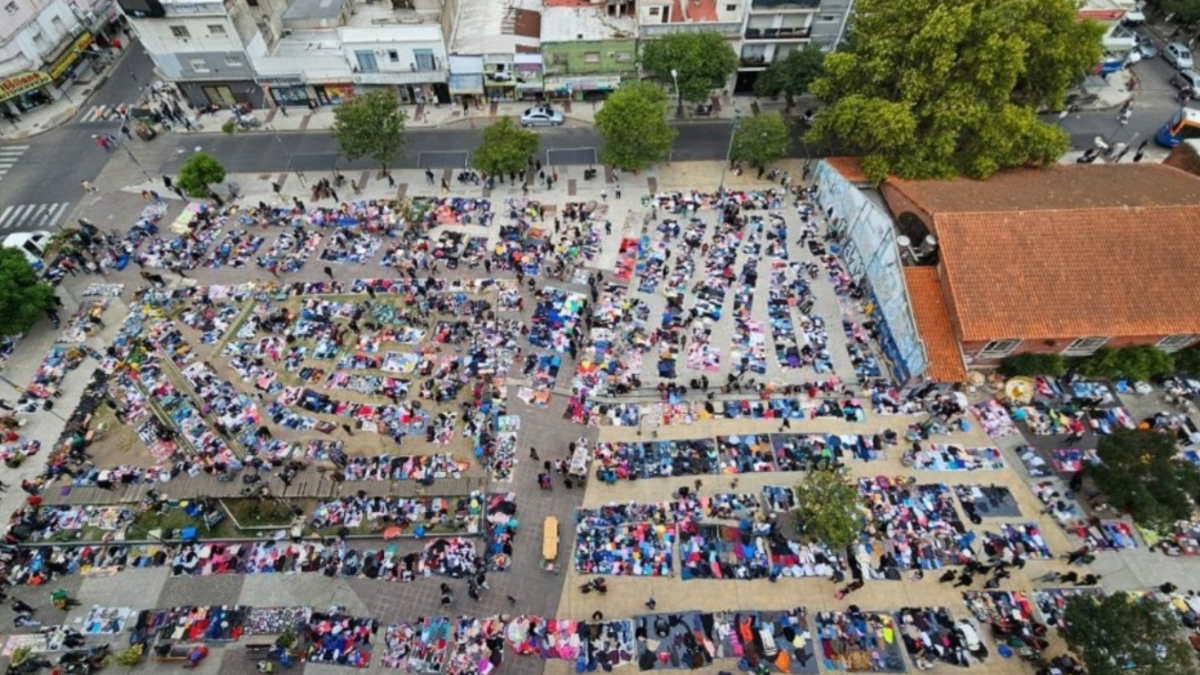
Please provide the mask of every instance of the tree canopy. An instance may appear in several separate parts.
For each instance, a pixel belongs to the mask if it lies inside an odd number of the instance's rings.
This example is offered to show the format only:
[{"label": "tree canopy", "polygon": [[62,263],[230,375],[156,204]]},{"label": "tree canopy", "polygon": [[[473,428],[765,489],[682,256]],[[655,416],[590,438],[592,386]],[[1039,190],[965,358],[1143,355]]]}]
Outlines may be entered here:
[{"label": "tree canopy", "polygon": [[1050,164],[1070,147],[1067,134],[1037,118],[1039,108],[1060,109],[1069,88],[1100,62],[1102,26],[1077,19],[1077,4],[1071,0],[923,0],[901,3],[890,0],[860,0],[856,7],[854,52],[829,54],[824,62],[825,74],[814,81],[810,90],[830,105],[819,113],[809,134],[809,142],[838,144],[843,150],[860,154],[864,171],[877,182],[890,173],[907,178],[948,178],[962,174],[983,179],[1001,168]]},{"label": "tree canopy", "polygon": [[1175,364],[1171,355],[1156,347],[1145,345],[1131,347],[1117,348],[1102,347],[1091,355],[1080,359],[1076,365],[1078,372],[1086,377],[1110,379],[1127,378],[1142,381],[1174,372]]},{"label": "tree canopy", "polygon": [[1189,519],[1194,514],[1196,500],[1200,500],[1200,470],[1193,464],[1177,456],[1174,435],[1138,430],[1121,432],[1100,438],[1097,448],[1101,463],[1087,465],[1096,484],[1114,508],[1129,513],[1137,523],[1161,532],[1170,531],[1177,521]]},{"label": "tree canopy", "polygon": [[742,119],[733,139],[732,158],[749,161],[753,166],[765,166],[786,156],[792,137],[791,129],[786,119],[780,113],[775,112],[748,117]]},{"label": "tree canopy", "polygon": [[596,115],[596,127],[603,141],[601,156],[603,163],[627,171],[638,170],[667,159],[677,132],[666,121],[666,98],[662,89],[648,82],[627,83],[611,94],[605,104]]},{"label": "tree canopy", "polygon": [[797,487],[797,512],[804,535],[812,541],[822,542],[837,550],[843,548],[856,540],[864,527],[859,509],[857,489],[837,470],[816,470],[806,473],[803,480]]},{"label": "tree canopy", "polygon": [[502,174],[524,170],[529,156],[537,152],[539,145],[539,138],[536,132],[522,128],[509,116],[504,116],[483,129],[481,146],[475,151],[471,164],[477,169],[488,174]]},{"label": "tree canopy", "polygon": [[825,54],[818,46],[810,43],[801,48],[793,50],[781,59],[775,59],[757,79],[754,84],[754,93],[758,96],[774,96],[781,93],[785,95],[788,111],[795,103],[795,97],[804,94],[816,78],[823,74]]},{"label": "tree canopy", "polygon": [[1168,14],[1173,14],[1176,21],[1181,24],[1189,24],[1200,22],[1200,0],[1160,0],[1161,8]]},{"label": "tree canopy", "polygon": [[55,291],[51,286],[39,280],[38,275],[20,249],[0,247],[0,334],[7,336],[22,334],[27,331],[52,304]]},{"label": "tree canopy", "polygon": [[677,72],[679,91],[683,99],[691,102],[700,103],[707,101],[712,90],[724,86],[728,77],[737,70],[739,59],[729,42],[720,34],[711,31],[696,33],[677,33],[646,42],[642,50],[641,59],[643,67],[665,86],[674,86],[674,79],[671,73],[673,69]]},{"label": "tree canopy", "polygon": [[365,156],[379,163],[384,169],[397,158],[404,145],[404,134],[407,115],[400,107],[399,100],[390,90],[375,89],[363,94],[356,95],[334,109],[335,118],[333,132],[343,155],[351,161]]},{"label": "tree canopy", "polygon": [[175,184],[192,197],[206,198],[210,192],[209,186],[219,183],[225,179],[226,170],[222,164],[212,156],[203,152],[196,152],[181,165]]},{"label": "tree canopy", "polygon": [[1169,606],[1151,597],[1134,597],[1124,593],[1118,593],[1099,599],[1086,594],[1069,597],[1065,611],[1063,636],[1072,651],[1082,659],[1090,675],[1125,675],[1132,672],[1141,675],[1182,675],[1194,673],[1194,657],[1189,645],[1180,637],[1178,621]]}]

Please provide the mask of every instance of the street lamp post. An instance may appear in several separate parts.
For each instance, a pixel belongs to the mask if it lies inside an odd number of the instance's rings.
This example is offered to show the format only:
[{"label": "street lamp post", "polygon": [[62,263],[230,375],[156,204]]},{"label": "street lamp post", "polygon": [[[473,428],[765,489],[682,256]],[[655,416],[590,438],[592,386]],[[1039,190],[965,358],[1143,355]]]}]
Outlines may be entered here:
[{"label": "street lamp post", "polygon": [[673,79],[675,90],[677,97],[677,117],[683,118],[683,109],[682,96],[678,81],[678,74],[677,70],[673,68],[670,72]]},{"label": "street lamp post", "polygon": [[728,168],[732,161],[732,150],[737,133],[740,126],[741,114],[740,109],[735,108],[735,115],[732,129],[725,160],[722,170],[718,192],[723,194],[724,186],[724,181]]}]

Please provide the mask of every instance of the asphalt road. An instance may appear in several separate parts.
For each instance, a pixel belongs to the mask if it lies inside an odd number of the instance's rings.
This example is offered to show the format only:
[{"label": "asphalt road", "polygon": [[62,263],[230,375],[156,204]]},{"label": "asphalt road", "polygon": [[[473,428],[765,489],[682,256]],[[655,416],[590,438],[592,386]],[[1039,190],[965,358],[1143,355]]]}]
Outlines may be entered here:
[{"label": "asphalt road", "polygon": [[[82,196],[81,180],[95,180],[113,154],[124,154],[122,148],[107,154],[93,143],[93,134],[118,131],[114,122],[90,121],[94,106],[136,103],[140,90],[152,80],[152,63],[135,42],[71,123],[30,139],[0,144],[0,151],[13,147],[0,160],[13,164],[0,179],[0,237],[9,232],[49,228],[56,214],[67,215]],[[233,137],[215,134],[184,135],[167,134],[147,145],[136,143],[131,146],[151,176],[173,172],[185,156],[199,147],[219,157],[231,171],[331,170],[336,166],[343,169],[374,168],[369,159],[352,163],[340,157],[334,141],[328,132],[278,133],[263,131]],[[1065,119],[1047,118],[1067,130],[1076,149],[1090,148],[1098,135],[1111,142],[1139,143],[1149,138],[1177,109],[1169,79],[1173,70],[1163,60],[1156,59],[1135,65],[1142,82],[1130,124],[1120,125],[1115,110],[1073,114]],[[399,166],[447,168],[462,165],[479,143],[481,131],[465,126],[450,126],[439,129],[411,129]],[[681,122],[672,154],[672,161],[724,159],[732,129],[731,121]],[[543,162],[591,163],[600,143],[592,128],[541,129]],[[798,141],[792,149],[793,156],[822,156],[820,149],[806,148]],[[32,214],[21,220],[12,215],[22,211]]]}]

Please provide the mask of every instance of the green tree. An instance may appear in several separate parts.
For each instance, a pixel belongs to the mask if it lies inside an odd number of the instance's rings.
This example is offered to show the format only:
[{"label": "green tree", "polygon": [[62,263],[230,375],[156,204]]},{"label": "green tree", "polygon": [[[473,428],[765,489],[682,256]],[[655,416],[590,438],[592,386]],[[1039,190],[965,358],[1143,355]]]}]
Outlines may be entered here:
[{"label": "green tree", "polygon": [[38,275],[20,249],[0,247],[0,325],[0,334],[7,336],[25,333],[53,303],[55,292],[51,286],[39,280]]},{"label": "green tree", "polygon": [[795,97],[804,94],[816,78],[823,74],[825,55],[819,47],[811,43],[802,48],[790,51],[784,59],[775,59],[754,83],[754,93],[758,96],[775,96],[782,93],[786,96],[787,112],[795,105]]},{"label": "green tree", "polygon": [[733,139],[732,158],[749,161],[753,166],[765,166],[786,156],[792,137],[792,133],[787,120],[780,113],[769,113],[746,118],[741,121]]},{"label": "green tree", "polygon": [[1102,26],[1078,19],[1074,0],[923,0],[915,4],[883,0],[860,0],[856,7],[854,52],[830,54],[824,61],[825,74],[814,81],[810,90],[828,103],[808,133],[809,142],[838,144],[843,150],[860,154],[865,173],[878,182],[891,173],[907,178],[949,178],[963,174],[981,179],[1007,167],[1045,165],[1057,160],[1069,147],[1067,133],[1038,119],[1039,108],[1060,109],[1068,89],[1100,61]]},{"label": "green tree", "polygon": [[1173,356],[1176,371],[1180,373],[1192,375],[1200,375],[1200,343],[1198,343],[1176,352]]},{"label": "green tree", "polygon": [[627,83],[610,95],[605,104],[596,115],[596,126],[603,141],[601,156],[603,163],[627,171],[635,171],[667,159],[677,132],[666,121],[666,96],[659,87],[647,82]]},{"label": "green tree", "polygon": [[1187,675],[1195,672],[1194,657],[1189,646],[1179,634],[1178,620],[1167,605],[1151,597],[1137,597],[1121,592],[1099,599],[1086,594],[1069,597],[1065,610],[1063,636],[1072,651],[1081,658],[1090,675]]},{"label": "green tree", "polygon": [[1200,0],[1161,0],[1161,7],[1165,13],[1174,15],[1174,19],[1177,23],[1185,25],[1200,22]]},{"label": "green tree", "polygon": [[525,169],[529,156],[537,152],[539,144],[539,138],[536,132],[521,128],[508,116],[504,116],[483,130],[481,146],[474,153],[472,164],[475,168],[489,175],[521,171]]},{"label": "green tree", "polygon": [[1120,432],[1100,439],[1097,450],[1101,463],[1087,465],[1087,470],[1113,507],[1120,511],[1128,512],[1138,524],[1160,532],[1169,532],[1177,521],[1190,519],[1200,498],[1200,470],[1193,464],[1177,456],[1174,437],[1168,434],[1137,430]]},{"label": "green tree", "polygon": [[1149,346],[1137,346],[1124,348],[1115,348],[1102,347],[1091,355],[1080,359],[1077,364],[1078,372],[1087,377],[1116,379],[1123,378],[1145,381],[1174,372],[1175,366],[1172,356],[1157,347]]},{"label": "green tree", "polygon": [[389,90],[377,89],[353,97],[334,110],[335,118],[333,132],[343,155],[351,161],[365,156],[379,163],[384,170],[397,158],[404,145],[404,135],[407,116],[401,108],[398,98]]},{"label": "green tree", "polygon": [[675,33],[645,43],[641,55],[642,66],[664,85],[673,87],[677,78],[680,99],[701,104],[708,100],[712,90],[723,87],[729,76],[737,70],[739,59],[729,42],[720,34],[713,32]]},{"label": "green tree", "polygon": [[857,488],[836,470],[816,470],[808,472],[796,489],[797,497],[797,512],[804,535],[810,540],[824,543],[835,549],[843,548],[856,540],[863,528],[863,520],[860,512]]},{"label": "green tree", "polygon": [[206,198],[210,192],[209,186],[219,183],[226,178],[226,170],[222,164],[209,154],[202,152],[196,152],[187,159],[180,168],[178,177],[175,182],[182,190],[190,196],[198,198]]}]

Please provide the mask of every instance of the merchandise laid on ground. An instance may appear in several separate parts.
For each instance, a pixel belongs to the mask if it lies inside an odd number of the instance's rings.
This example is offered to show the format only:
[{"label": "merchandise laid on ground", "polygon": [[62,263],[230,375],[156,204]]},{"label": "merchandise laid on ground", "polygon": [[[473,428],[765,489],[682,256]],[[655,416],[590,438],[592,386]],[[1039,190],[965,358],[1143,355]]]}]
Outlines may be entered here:
[{"label": "merchandise laid on ground", "polygon": [[[145,644],[148,661],[187,661],[215,672],[296,663],[425,674],[480,675],[521,669],[549,673],[672,670],[815,673],[967,669],[1016,674],[1026,661],[1065,650],[1055,633],[1070,597],[1104,597],[1084,570],[1060,582],[1035,580],[1085,545],[1088,558],[1200,552],[1200,524],[1154,534],[1107,510],[1074,481],[1100,460],[1097,440],[1138,426],[1177,435],[1181,456],[1199,464],[1200,434],[1186,414],[1144,412],[1157,385],[1023,377],[966,388],[889,380],[894,358],[880,346],[877,302],[827,223],[832,208],[801,187],[643,192],[647,177],[605,172],[606,192],[570,199],[503,197],[520,191],[499,185],[478,197],[439,196],[433,170],[406,200],[259,197],[223,205],[153,205],[128,232],[106,234],[97,254],[108,276],[87,288],[23,386],[22,415],[46,405],[72,420],[59,442],[43,444],[8,429],[0,455],[10,467],[45,465],[12,515],[0,567],[10,598],[37,604],[52,588],[79,595],[81,605],[55,617],[41,607],[4,638],[4,652],[60,653],[74,630],[91,644]],[[826,471],[844,475],[858,532],[834,548],[811,534],[804,484]],[[1200,607],[1192,594],[1148,591],[1194,631]],[[75,411],[53,403],[76,384],[85,391]],[[466,170],[458,185],[476,191]]]}]

